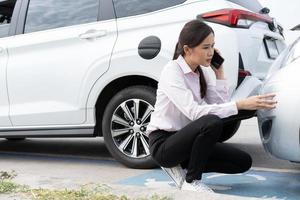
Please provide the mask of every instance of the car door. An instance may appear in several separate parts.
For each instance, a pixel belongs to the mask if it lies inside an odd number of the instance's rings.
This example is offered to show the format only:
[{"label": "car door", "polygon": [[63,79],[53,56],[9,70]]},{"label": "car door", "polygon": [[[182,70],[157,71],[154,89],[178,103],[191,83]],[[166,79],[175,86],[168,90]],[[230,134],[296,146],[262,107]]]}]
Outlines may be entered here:
[{"label": "car door", "polygon": [[[7,56],[7,52],[5,47],[2,41],[4,40],[0,39],[0,92],[0,127],[4,127],[11,126],[11,123],[9,119],[9,105],[7,93],[6,82],[6,72]],[[0,28],[1,30],[1,26],[0,24]]]},{"label": "car door", "polygon": [[18,7],[16,5],[17,0],[0,0],[0,128],[3,127],[1,128],[12,127],[11,123],[9,119],[9,103],[7,89],[6,70],[8,57],[7,46],[7,44],[14,38],[9,36],[11,36],[11,31],[14,27],[14,23],[11,23],[12,21],[14,22],[16,18],[13,18],[13,13],[15,17],[16,16],[18,11],[19,10],[14,8]]},{"label": "car door", "polygon": [[81,124],[86,121],[86,98],[84,95],[83,89],[88,82],[86,75],[96,67],[98,68],[96,76],[99,77],[107,71],[112,50],[116,37],[116,23],[114,19],[99,21],[101,14],[99,11],[99,0],[80,0],[76,1],[70,0],[30,0],[28,6],[27,11],[23,29],[23,34],[17,35],[8,47],[8,52],[10,56],[8,63],[7,75],[7,79],[10,103],[10,117],[14,126],[68,125]]}]

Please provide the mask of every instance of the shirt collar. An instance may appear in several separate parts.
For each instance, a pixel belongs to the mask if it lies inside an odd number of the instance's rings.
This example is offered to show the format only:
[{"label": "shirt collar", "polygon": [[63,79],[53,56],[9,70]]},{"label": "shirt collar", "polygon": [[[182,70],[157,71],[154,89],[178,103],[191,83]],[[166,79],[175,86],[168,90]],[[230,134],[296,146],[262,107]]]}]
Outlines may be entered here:
[{"label": "shirt collar", "polygon": [[179,56],[176,60],[176,61],[179,65],[183,71],[184,75],[185,74],[193,72],[189,66],[186,62],[184,58],[182,57],[184,56],[179,55]]}]

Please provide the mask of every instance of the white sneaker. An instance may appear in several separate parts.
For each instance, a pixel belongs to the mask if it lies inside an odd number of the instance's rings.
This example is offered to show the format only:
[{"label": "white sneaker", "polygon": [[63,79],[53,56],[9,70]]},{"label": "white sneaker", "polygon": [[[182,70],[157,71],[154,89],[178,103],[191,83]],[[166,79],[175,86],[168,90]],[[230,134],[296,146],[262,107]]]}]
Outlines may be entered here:
[{"label": "white sneaker", "polygon": [[214,191],[206,185],[205,184],[200,181],[202,180],[195,180],[191,183],[189,183],[185,181],[184,182],[182,185],[181,190],[192,191],[202,192],[209,193],[214,193]]},{"label": "white sneaker", "polygon": [[175,183],[178,188],[182,188],[181,187],[185,179],[186,174],[183,169],[182,169],[180,165],[178,165],[176,166],[171,168],[167,168],[161,167],[167,174]]}]

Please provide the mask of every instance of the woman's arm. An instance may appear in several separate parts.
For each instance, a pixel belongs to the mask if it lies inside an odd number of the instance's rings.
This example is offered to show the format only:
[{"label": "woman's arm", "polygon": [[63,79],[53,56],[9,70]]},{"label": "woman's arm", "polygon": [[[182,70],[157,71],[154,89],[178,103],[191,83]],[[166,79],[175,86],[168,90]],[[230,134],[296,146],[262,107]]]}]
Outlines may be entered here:
[{"label": "woman's arm", "polygon": [[204,99],[208,104],[212,104],[214,103],[218,104],[228,102],[230,101],[229,89],[228,86],[227,81],[224,77],[223,71],[218,78],[216,75],[214,71],[209,68],[202,68],[203,74],[204,74],[207,86],[207,88],[206,95]]},{"label": "woman's arm", "polygon": [[199,105],[199,103],[195,101],[191,90],[187,86],[184,80],[184,74],[178,66],[169,66],[162,71],[161,78],[159,83],[159,87],[176,107],[188,118],[191,120],[195,120],[205,115],[210,114],[214,114],[222,118],[237,114],[237,107],[235,102],[231,102],[219,104],[203,105]]}]

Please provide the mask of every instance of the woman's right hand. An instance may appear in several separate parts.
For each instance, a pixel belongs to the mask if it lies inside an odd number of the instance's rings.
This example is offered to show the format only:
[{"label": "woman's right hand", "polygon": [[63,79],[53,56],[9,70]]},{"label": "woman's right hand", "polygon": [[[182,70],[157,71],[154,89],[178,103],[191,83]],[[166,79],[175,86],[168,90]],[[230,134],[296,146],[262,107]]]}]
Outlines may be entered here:
[{"label": "woman's right hand", "polygon": [[248,97],[248,98],[236,101],[236,103],[238,110],[249,110],[266,109],[272,109],[276,107],[277,101],[272,99],[276,96],[275,95],[274,93],[271,93],[267,94],[259,95]]}]

